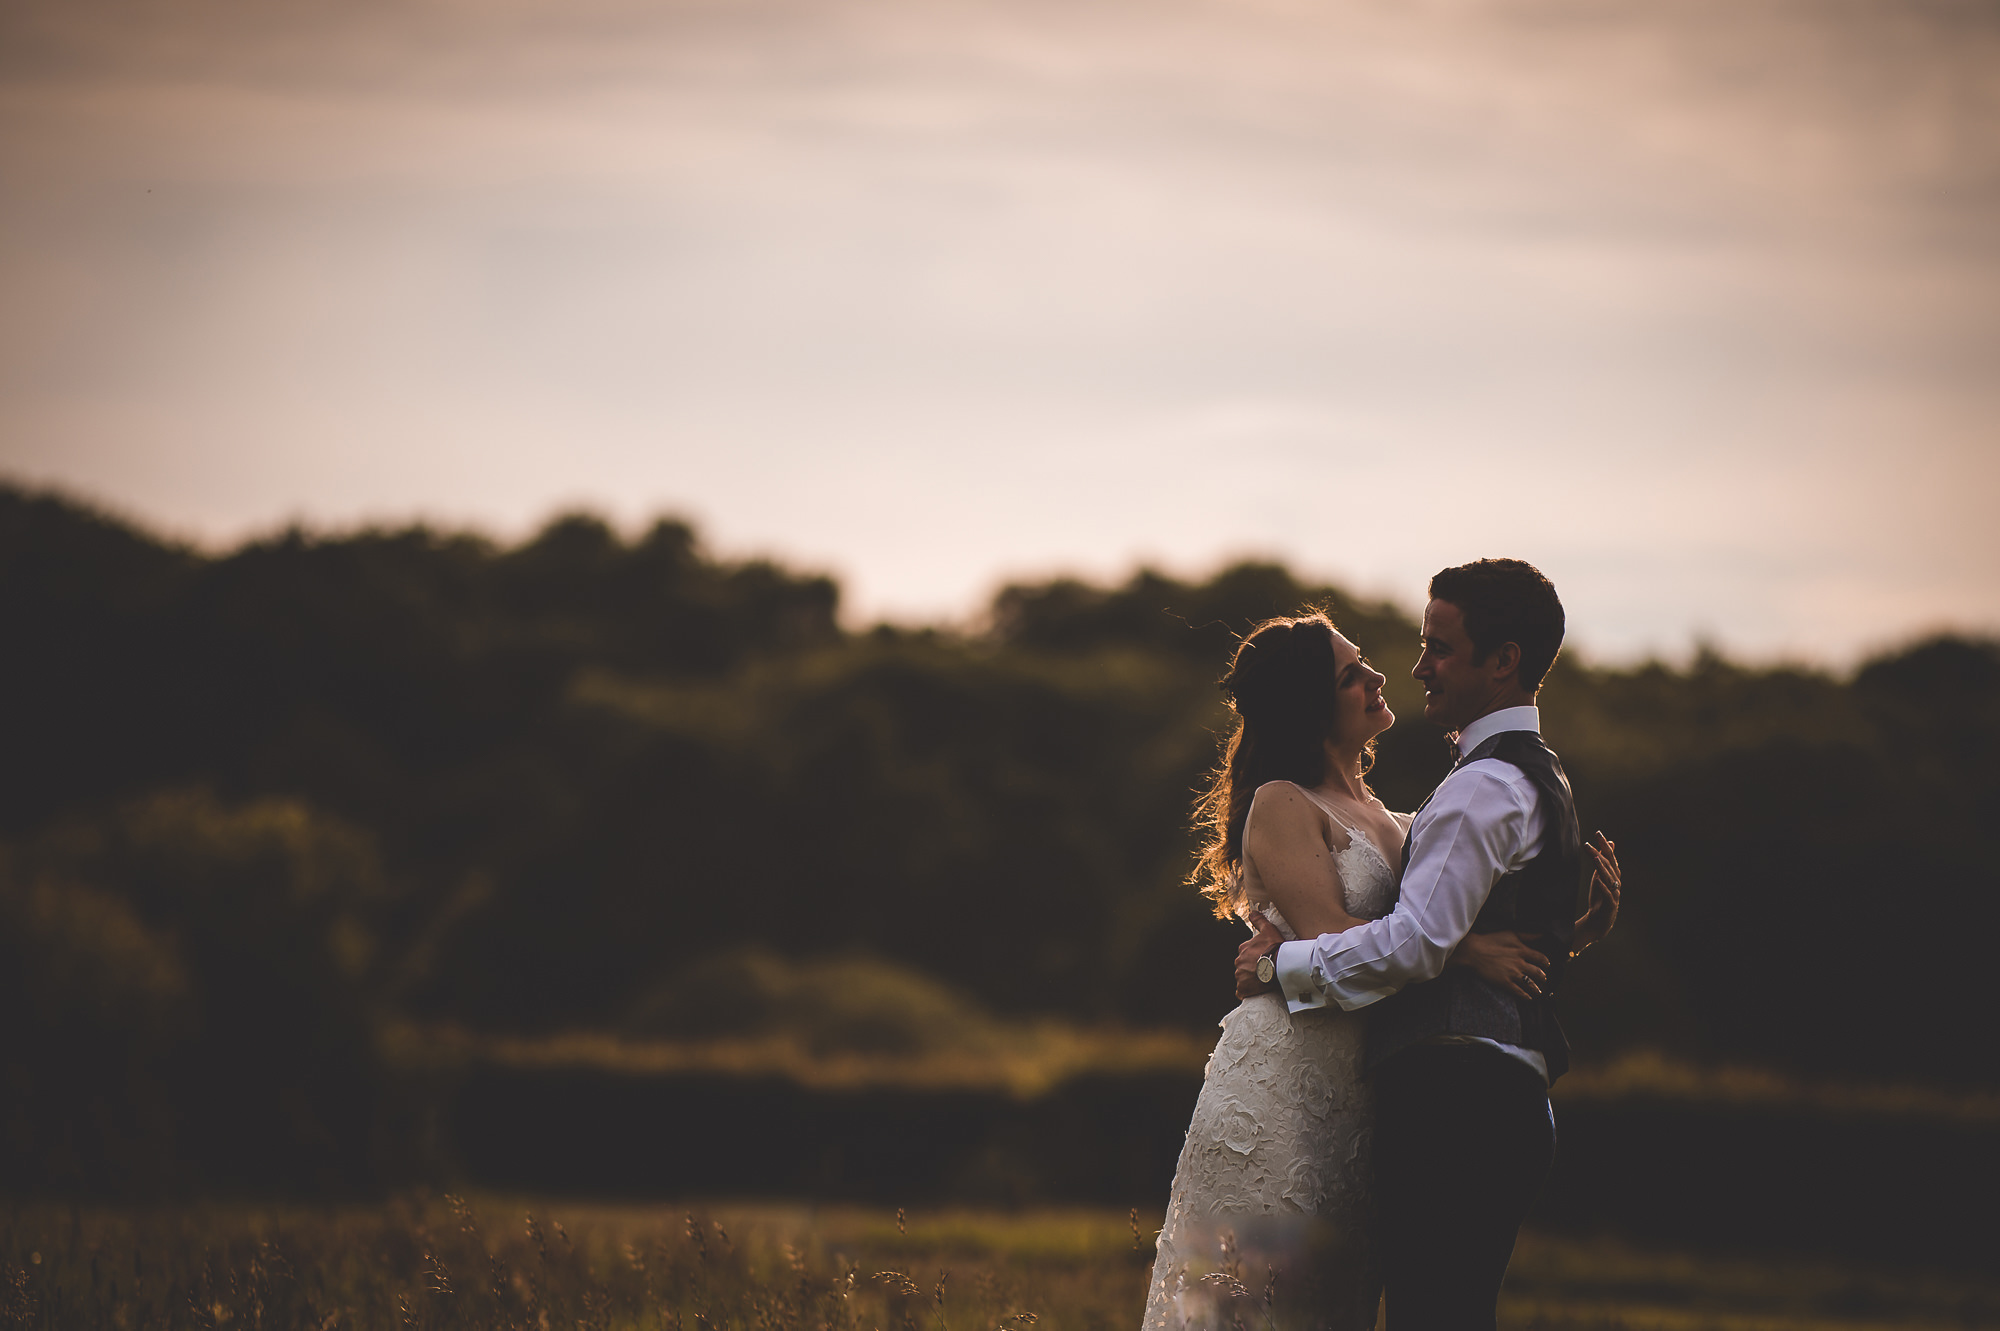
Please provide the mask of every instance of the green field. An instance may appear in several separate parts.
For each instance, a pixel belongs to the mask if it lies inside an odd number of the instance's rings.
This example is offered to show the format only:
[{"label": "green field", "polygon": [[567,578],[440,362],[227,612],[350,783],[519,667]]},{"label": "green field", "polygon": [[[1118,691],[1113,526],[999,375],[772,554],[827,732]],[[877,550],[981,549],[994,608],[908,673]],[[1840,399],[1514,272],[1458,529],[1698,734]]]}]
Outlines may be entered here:
[{"label": "green field", "polygon": [[[802,1205],[611,1206],[488,1196],[407,1197],[373,1208],[98,1209],[18,1204],[0,1215],[0,1326],[29,1328],[600,1328],[653,1328],[659,1331],[995,1331],[1088,1331],[1138,1327],[1150,1262],[1151,1217],[1090,1210],[896,1212]],[[1607,1328],[1954,1327],[2000,1325],[2000,1281],[1802,1261],[1761,1262],[1638,1250],[1614,1243],[1528,1234],[1519,1249],[1502,1307],[1503,1327]],[[1256,1296],[1242,1301],[1238,1326],[1269,1326]]]}]

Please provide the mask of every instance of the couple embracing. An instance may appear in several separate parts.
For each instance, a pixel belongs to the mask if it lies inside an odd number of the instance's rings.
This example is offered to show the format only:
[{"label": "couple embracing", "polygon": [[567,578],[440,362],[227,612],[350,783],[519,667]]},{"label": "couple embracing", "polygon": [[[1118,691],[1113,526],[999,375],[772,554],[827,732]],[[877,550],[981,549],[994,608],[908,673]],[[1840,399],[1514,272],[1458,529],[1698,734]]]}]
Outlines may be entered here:
[{"label": "couple embracing", "polygon": [[[1456,735],[1457,763],[1414,816],[1389,812],[1364,782],[1374,740],[1395,721],[1379,692],[1384,679],[1323,614],[1265,622],[1241,642],[1223,682],[1239,720],[1199,814],[1210,835],[1200,869],[1219,912],[1254,928],[1236,959],[1239,1006],[1223,1021],[1177,1170],[1148,1298],[1143,1331],[1185,1331],[1238,1324],[1235,1299],[1263,1297],[1276,1324],[1349,1331],[1374,1327],[1381,1300],[1391,1331],[1488,1329],[1519,1226],[1554,1157],[1555,1133],[1546,1090],[1567,1066],[1567,1043],[1550,1004],[1569,959],[1609,931],[1618,910],[1619,872],[1611,842],[1584,843],[1560,760],[1540,739],[1536,694],[1562,643],[1565,615],[1551,583],[1521,560],[1484,560],[1442,571],[1431,581],[1416,676],[1425,686],[1425,717]],[[1594,869],[1586,912],[1575,918],[1586,856]]]}]

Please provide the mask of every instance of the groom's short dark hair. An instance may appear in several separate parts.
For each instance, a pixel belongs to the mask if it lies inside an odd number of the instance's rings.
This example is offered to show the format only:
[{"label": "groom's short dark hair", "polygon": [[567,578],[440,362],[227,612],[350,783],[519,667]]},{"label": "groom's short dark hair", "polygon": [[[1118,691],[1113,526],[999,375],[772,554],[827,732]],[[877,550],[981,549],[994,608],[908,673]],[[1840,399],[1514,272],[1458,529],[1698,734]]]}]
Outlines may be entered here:
[{"label": "groom's short dark hair", "polygon": [[1451,603],[1460,610],[1478,662],[1483,661],[1503,643],[1514,642],[1522,653],[1517,680],[1531,694],[1538,690],[1557,656],[1564,638],[1565,614],[1553,584],[1533,565],[1517,559],[1484,559],[1442,570],[1431,579],[1429,597]]}]

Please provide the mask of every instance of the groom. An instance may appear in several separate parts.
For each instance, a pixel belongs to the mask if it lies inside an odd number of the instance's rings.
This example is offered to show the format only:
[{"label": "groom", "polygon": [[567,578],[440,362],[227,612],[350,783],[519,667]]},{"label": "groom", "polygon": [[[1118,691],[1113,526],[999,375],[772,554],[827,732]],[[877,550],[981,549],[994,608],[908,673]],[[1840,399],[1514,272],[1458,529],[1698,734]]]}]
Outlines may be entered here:
[{"label": "groom", "polygon": [[[1457,763],[1414,817],[1403,851],[1403,873],[1392,913],[1339,934],[1284,944],[1268,925],[1238,954],[1239,993],[1267,988],[1274,974],[1293,1012],[1334,1003],[1347,1010],[1371,1007],[1366,1064],[1376,1089],[1376,1176],[1388,1322],[1393,1331],[1493,1328],[1498,1293],[1523,1217],[1552,1162],[1556,1136],[1546,1088],[1567,1068],[1567,1043],[1549,1002],[1569,955],[1584,854],[1568,780],[1556,755],[1541,740],[1535,698],[1563,640],[1565,616],[1552,584],[1529,563],[1489,559],[1441,571],[1430,582],[1421,658],[1411,673],[1425,685],[1425,716],[1456,736]],[[1504,931],[1539,937],[1550,961],[1542,984],[1528,973],[1511,994],[1446,961],[1467,933]]]}]

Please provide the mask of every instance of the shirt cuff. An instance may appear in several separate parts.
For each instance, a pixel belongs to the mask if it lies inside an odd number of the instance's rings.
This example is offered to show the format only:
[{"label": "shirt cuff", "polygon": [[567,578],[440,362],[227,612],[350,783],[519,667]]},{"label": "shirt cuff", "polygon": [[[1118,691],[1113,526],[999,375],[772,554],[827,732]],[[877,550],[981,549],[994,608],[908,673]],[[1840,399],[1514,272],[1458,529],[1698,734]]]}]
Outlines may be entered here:
[{"label": "shirt cuff", "polygon": [[1282,943],[1274,956],[1277,972],[1277,979],[1290,1011],[1295,1012],[1326,1006],[1328,1001],[1324,988],[1324,973],[1316,957],[1318,949],[1316,942],[1308,940]]}]

